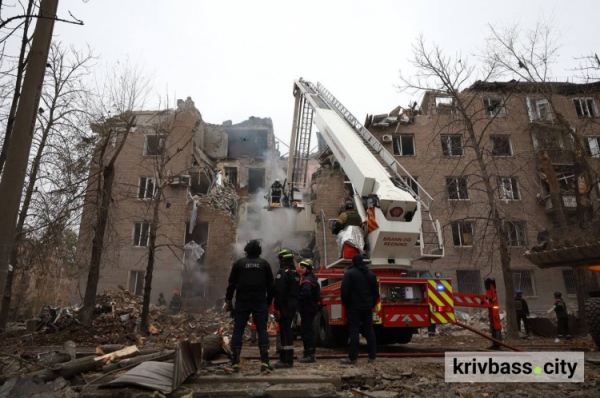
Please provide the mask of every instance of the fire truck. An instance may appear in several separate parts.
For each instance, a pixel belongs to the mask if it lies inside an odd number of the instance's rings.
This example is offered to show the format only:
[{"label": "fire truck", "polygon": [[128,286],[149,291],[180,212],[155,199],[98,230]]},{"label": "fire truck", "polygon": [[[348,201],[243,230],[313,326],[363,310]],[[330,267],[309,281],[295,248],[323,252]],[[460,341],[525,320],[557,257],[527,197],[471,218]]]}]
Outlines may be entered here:
[{"label": "fire truck", "polygon": [[[440,274],[409,275],[413,262],[418,260],[433,261],[444,257],[443,235],[439,222],[433,218],[430,211],[433,198],[387,150],[324,86],[300,79],[294,82],[293,93],[295,98],[294,115],[287,176],[284,186],[283,206],[305,208],[298,193],[305,185],[310,146],[311,126],[316,125],[334,158],[352,183],[354,204],[363,222],[365,250],[344,243],[340,253],[340,259],[330,264],[322,264],[316,275],[321,284],[323,304],[316,320],[317,344],[328,347],[343,346],[348,342],[346,312],[341,300],[341,281],[353,255],[362,250],[370,268],[377,275],[381,298],[372,312],[377,339],[380,344],[409,343],[417,329],[435,324],[458,323],[454,312],[456,306],[475,307],[488,310],[492,337],[501,340],[501,327],[495,282],[492,278],[484,280],[485,294],[461,294],[454,289],[450,278],[442,278]],[[324,239],[327,240],[325,212],[320,210]]]}]

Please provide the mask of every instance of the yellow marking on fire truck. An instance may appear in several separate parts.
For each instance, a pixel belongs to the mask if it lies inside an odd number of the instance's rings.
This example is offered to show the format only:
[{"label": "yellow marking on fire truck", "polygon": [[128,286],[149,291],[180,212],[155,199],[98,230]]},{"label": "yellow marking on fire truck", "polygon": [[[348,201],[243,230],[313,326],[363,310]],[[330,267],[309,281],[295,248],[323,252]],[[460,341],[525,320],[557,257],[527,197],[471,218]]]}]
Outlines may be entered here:
[{"label": "yellow marking on fire truck", "polygon": [[450,285],[447,281],[443,280],[441,281],[442,283],[449,292],[452,293],[452,288],[451,283]]},{"label": "yellow marking on fire truck", "polygon": [[428,294],[431,299],[439,306],[444,306],[444,304],[435,294],[431,289],[428,289]]}]

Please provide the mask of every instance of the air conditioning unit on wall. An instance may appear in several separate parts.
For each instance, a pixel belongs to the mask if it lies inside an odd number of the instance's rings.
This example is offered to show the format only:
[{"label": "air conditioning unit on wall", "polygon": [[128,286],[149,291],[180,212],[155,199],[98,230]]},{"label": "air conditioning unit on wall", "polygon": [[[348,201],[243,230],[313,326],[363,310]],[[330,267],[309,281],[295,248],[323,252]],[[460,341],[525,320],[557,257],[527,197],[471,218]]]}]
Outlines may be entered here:
[{"label": "air conditioning unit on wall", "polygon": [[390,135],[383,135],[382,140],[384,142],[392,142],[392,136]]}]

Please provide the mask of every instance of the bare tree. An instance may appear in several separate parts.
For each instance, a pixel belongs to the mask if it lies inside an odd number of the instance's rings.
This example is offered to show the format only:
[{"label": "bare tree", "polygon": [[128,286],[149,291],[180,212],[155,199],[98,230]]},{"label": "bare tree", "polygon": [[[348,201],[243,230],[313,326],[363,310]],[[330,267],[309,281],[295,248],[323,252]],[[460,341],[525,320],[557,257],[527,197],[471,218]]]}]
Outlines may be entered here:
[{"label": "bare tree", "polygon": [[[37,126],[34,141],[35,155],[30,162],[27,182],[17,224],[15,241],[10,256],[11,269],[7,277],[0,315],[0,328],[4,328],[7,322],[11,301],[11,291],[16,270],[21,264],[18,253],[23,250],[21,246],[28,233],[55,229],[57,225],[61,225],[60,231],[65,229],[71,215],[79,205],[79,198],[86,184],[82,177],[88,163],[84,160],[69,166],[59,158],[71,155],[76,158],[87,155],[86,151],[78,154],[72,142],[77,142],[82,133],[81,126],[82,121],[86,120],[84,106],[89,92],[82,82],[93,59],[91,52],[83,54],[73,49],[67,51],[58,44],[53,44],[50,51],[44,89],[41,99],[44,111],[38,115]],[[57,189],[71,193],[66,195],[57,196]],[[60,178],[52,178],[53,173],[60,174]],[[49,192],[53,192],[50,198],[43,197]],[[34,215],[30,214],[30,209],[33,205]],[[53,208],[47,205],[52,202]],[[31,221],[30,216],[36,218]]]},{"label": "bare tree", "polygon": [[[443,132],[464,135],[465,149],[471,152],[473,160],[454,173],[464,179],[454,181],[458,194],[466,189],[477,194],[478,206],[477,214],[469,214],[466,219],[478,221],[477,229],[481,242],[490,245],[490,251],[499,253],[501,267],[506,297],[512,297],[514,290],[513,274],[511,268],[509,232],[514,218],[503,212],[495,181],[502,175],[502,165],[497,164],[492,150],[483,139],[497,128],[496,119],[500,118],[510,102],[510,93],[505,93],[502,102],[484,107],[481,95],[477,90],[464,90],[476,80],[489,81],[497,76],[498,65],[492,60],[480,65],[471,65],[467,57],[457,53],[456,57],[447,56],[439,46],[428,47],[422,35],[413,46],[413,55],[411,62],[416,69],[416,76],[408,78],[401,74],[401,90],[432,92],[448,100],[448,118],[440,118],[436,125],[436,136]],[[516,316],[514,300],[506,300],[508,337],[517,338]]]},{"label": "bare tree", "polygon": [[[90,173],[88,197],[92,202],[86,203],[95,208],[95,216],[91,222],[93,234],[92,245],[92,250],[86,285],[83,307],[80,313],[82,323],[88,327],[92,324],[104,244],[113,192],[113,185],[115,178],[115,164],[127,140],[128,135],[136,124],[136,117],[135,112],[143,108],[149,91],[149,80],[143,76],[142,71],[138,68],[125,64],[114,68],[101,89],[101,93],[95,107],[96,119],[94,123],[94,130],[100,135],[100,141],[97,147]],[[113,148],[112,142],[116,143]]]}]

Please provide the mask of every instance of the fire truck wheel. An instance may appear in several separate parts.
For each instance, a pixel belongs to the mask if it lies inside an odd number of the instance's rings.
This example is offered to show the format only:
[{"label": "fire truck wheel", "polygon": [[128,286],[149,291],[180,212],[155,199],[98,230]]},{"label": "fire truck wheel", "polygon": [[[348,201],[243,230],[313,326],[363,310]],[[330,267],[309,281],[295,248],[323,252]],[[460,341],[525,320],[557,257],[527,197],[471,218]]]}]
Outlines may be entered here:
[{"label": "fire truck wheel", "polygon": [[395,336],[395,342],[399,344],[409,344],[412,339],[413,334],[414,332],[413,328],[399,328]]},{"label": "fire truck wheel", "polygon": [[593,297],[586,300],[585,307],[585,311],[590,334],[596,344],[600,349],[600,297]]},{"label": "fire truck wheel", "polygon": [[[321,346],[329,348],[335,348],[340,346],[342,338],[343,332],[343,328],[339,326],[333,326],[329,324],[329,315],[326,307],[323,307],[317,315],[316,319],[318,319],[316,331],[319,335],[318,339],[319,339]],[[345,335],[347,336],[347,332]]]}]

